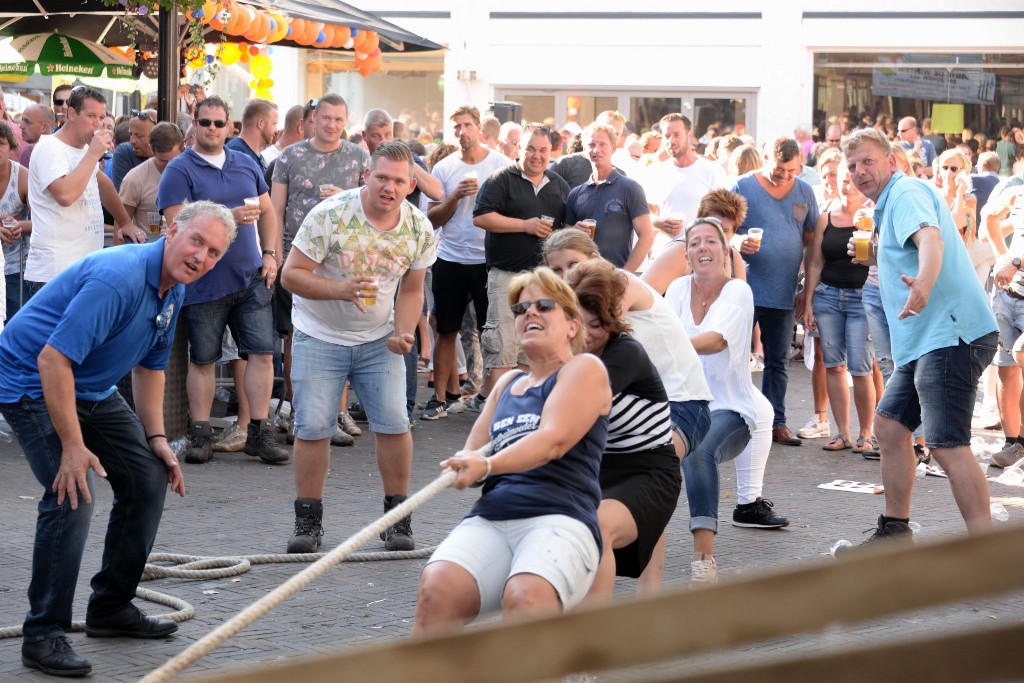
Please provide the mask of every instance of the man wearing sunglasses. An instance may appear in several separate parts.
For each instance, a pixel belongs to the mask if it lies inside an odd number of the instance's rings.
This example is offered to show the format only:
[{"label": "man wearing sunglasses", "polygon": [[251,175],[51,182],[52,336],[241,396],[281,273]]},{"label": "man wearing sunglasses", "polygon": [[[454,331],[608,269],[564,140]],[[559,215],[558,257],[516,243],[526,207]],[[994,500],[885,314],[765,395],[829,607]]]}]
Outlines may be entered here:
[{"label": "man wearing sunglasses", "polygon": [[72,89],[72,85],[64,84],[56,87],[53,93],[52,99],[53,103],[53,110],[56,120],[56,126],[55,131],[62,127],[67,119],[68,107],[68,102]]},{"label": "man wearing sunglasses", "polygon": [[[153,244],[97,251],[62,271],[14,317],[0,338],[0,411],[14,430],[32,471],[43,488],[36,525],[29,598],[30,607],[23,628],[22,663],[56,676],[83,676],[92,670],[89,662],[75,653],[66,635],[71,627],[73,598],[93,512],[96,475],[107,480],[114,494],[100,570],[93,578],[84,629],[90,637],[163,638],[178,629],[173,621],[148,617],[131,603],[159,526],[168,485],[179,496],[185,493],[183,473],[165,435],[163,418],[164,374],[186,286],[209,272],[228,249],[236,231],[233,216],[224,206],[198,201],[182,210],[164,238]],[[116,383],[130,371],[132,375],[135,407],[134,412],[117,391]]]},{"label": "man wearing sunglasses", "polygon": [[149,142],[149,134],[158,122],[157,110],[149,109],[144,110],[132,110],[129,122],[129,140],[118,145],[115,149],[112,162],[111,178],[116,188],[120,191],[121,183],[128,172],[142,164],[153,156],[153,152]]},{"label": "man wearing sunglasses", "polygon": [[161,176],[156,205],[170,222],[188,203],[205,199],[229,206],[239,227],[237,240],[209,276],[187,288],[185,301],[190,347],[188,396],[191,419],[191,447],[186,454],[186,463],[204,463],[212,457],[212,429],[209,423],[215,388],[216,362],[221,358],[223,332],[229,325],[241,356],[247,356],[244,385],[250,412],[247,425],[244,418],[238,426],[246,430],[245,453],[275,465],[289,460],[288,451],[276,445],[268,418],[273,376],[272,360],[276,342],[270,296],[278,272],[277,245],[281,237],[263,172],[249,155],[224,147],[231,124],[228,104],[216,95],[196,104],[194,145],[169,162]]},{"label": "man wearing sunglasses", "polygon": [[924,138],[918,133],[917,120],[913,117],[903,117],[898,124],[898,136],[904,149],[908,151],[917,150],[924,161],[924,173],[929,178],[933,175],[932,165],[937,155],[935,147],[930,140]]}]

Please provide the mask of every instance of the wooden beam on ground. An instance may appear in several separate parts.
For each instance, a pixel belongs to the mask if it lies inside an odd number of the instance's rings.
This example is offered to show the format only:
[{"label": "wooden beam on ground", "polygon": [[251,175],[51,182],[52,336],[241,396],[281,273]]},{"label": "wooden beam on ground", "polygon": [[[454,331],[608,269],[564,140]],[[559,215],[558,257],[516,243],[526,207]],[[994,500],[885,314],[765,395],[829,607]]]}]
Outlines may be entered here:
[{"label": "wooden beam on ground", "polygon": [[958,538],[943,542],[883,547],[839,561],[827,561],[804,568],[733,581],[691,591],[684,588],[645,598],[620,600],[601,607],[576,610],[570,614],[479,628],[456,634],[357,649],[279,664],[228,672],[200,679],[212,683],[275,683],[292,679],[306,683],[333,683],[341,677],[348,683],[405,683],[414,679],[418,683],[527,683],[581,670],[596,671],[621,668],[798,633],[819,631],[831,625],[882,617],[909,610],[999,594],[1024,586],[1024,572],[1011,569],[1024,566],[1024,525],[1015,525],[990,534]]},{"label": "wooden beam on ground", "polygon": [[755,681],[759,683],[799,683],[803,682],[858,683],[869,680],[873,683],[903,683],[907,681],[927,681],[931,683],[972,683],[1018,680],[1024,670],[1017,649],[1024,640],[1024,624],[1014,624],[1008,627],[955,633],[938,637],[904,640],[770,662],[719,669],[711,672],[648,679],[645,683],[732,683],[736,681]]}]

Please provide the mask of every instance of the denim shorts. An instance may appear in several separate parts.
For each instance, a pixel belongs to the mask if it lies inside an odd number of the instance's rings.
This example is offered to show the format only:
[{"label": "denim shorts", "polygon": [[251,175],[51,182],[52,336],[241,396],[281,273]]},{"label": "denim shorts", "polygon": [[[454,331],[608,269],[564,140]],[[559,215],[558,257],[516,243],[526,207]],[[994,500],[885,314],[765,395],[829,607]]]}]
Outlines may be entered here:
[{"label": "denim shorts", "polygon": [[711,419],[708,400],[691,400],[686,402],[670,401],[669,404],[673,431],[684,441],[685,451],[688,454],[698,447],[710,428]]},{"label": "denim shorts", "polygon": [[969,445],[971,437],[971,427],[978,380],[995,355],[997,343],[997,333],[993,332],[969,343],[962,341],[957,345],[938,349],[927,353],[916,360],[896,368],[888,383],[876,411],[878,415],[897,421],[912,432],[923,423],[926,446],[930,448],[955,448]]},{"label": "denim shorts", "polygon": [[472,575],[480,592],[480,615],[500,611],[505,583],[513,576],[526,573],[537,575],[552,585],[559,597],[563,611],[568,611],[584,598],[593,582],[600,557],[596,540],[591,532],[582,522],[564,515],[545,515],[537,517],[499,521],[491,521],[478,516],[463,519],[437,548],[428,562],[448,561],[461,567]]},{"label": "denim shorts", "polygon": [[818,328],[825,368],[834,368],[845,365],[853,377],[871,375],[874,358],[874,352],[868,322],[863,303],[861,289],[836,287],[820,282],[814,290],[813,307],[815,321]]},{"label": "denim shorts", "polygon": [[276,338],[274,327],[272,305],[272,293],[263,277],[256,276],[247,288],[213,301],[189,305],[183,309],[187,318],[191,361],[199,366],[216,362],[221,359],[223,332],[225,327],[229,328],[236,342],[239,355],[270,355],[274,354]]},{"label": "denim shorts", "polygon": [[340,398],[346,380],[352,385],[366,414],[372,432],[385,434],[403,434],[409,431],[409,422],[406,410],[406,369],[403,357],[387,350],[387,337],[355,346],[345,346],[322,341],[295,329],[293,338],[291,378],[294,390],[296,436],[302,440],[315,441],[333,436],[336,431]]},{"label": "denim shorts", "polygon": [[998,325],[998,347],[993,365],[1000,367],[1013,367],[1017,365],[1013,355],[1014,348],[1021,340],[1024,333],[1024,300],[1014,298],[1002,290],[996,290],[992,297],[992,309]]}]

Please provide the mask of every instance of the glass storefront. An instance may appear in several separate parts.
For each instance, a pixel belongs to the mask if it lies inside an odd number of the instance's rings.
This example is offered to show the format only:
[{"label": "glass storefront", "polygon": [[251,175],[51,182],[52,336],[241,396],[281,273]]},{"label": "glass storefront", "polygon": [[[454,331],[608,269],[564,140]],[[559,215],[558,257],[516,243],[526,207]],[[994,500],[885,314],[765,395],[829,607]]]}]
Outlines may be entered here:
[{"label": "glass storefront", "polygon": [[[932,107],[936,104],[953,104],[958,114],[962,110],[964,127],[990,137],[997,136],[1000,126],[1013,120],[1024,121],[1024,54],[994,53],[990,54],[862,53],[817,53],[814,62],[814,121],[818,123],[847,113],[854,123],[867,115],[874,121],[879,115],[886,115],[897,121],[903,116],[915,116],[919,121],[933,116]],[[943,130],[938,132],[958,134],[962,131]]]}]

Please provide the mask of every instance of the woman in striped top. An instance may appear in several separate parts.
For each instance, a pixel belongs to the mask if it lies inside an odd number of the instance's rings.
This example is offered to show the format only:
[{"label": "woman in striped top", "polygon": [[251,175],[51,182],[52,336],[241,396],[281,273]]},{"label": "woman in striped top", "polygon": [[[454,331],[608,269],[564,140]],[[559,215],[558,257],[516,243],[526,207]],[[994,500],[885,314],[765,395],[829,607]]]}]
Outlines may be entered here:
[{"label": "woman in striped top", "polygon": [[611,598],[615,576],[639,577],[647,565],[676,507],[681,486],[681,476],[672,438],[672,425],[668,396],[657,370],[641,344],[629,335],[630,326],[620,314],[628,282],[625,275],[604,259],[594,259],[578,265],[566,274],[566,281],[575,291],[579,300],[587,337],[587,351],[601,358],[609,374],[612,396],[607,442],[599,476],[602,494],[598,515],[604,550],[588,600]]}]

